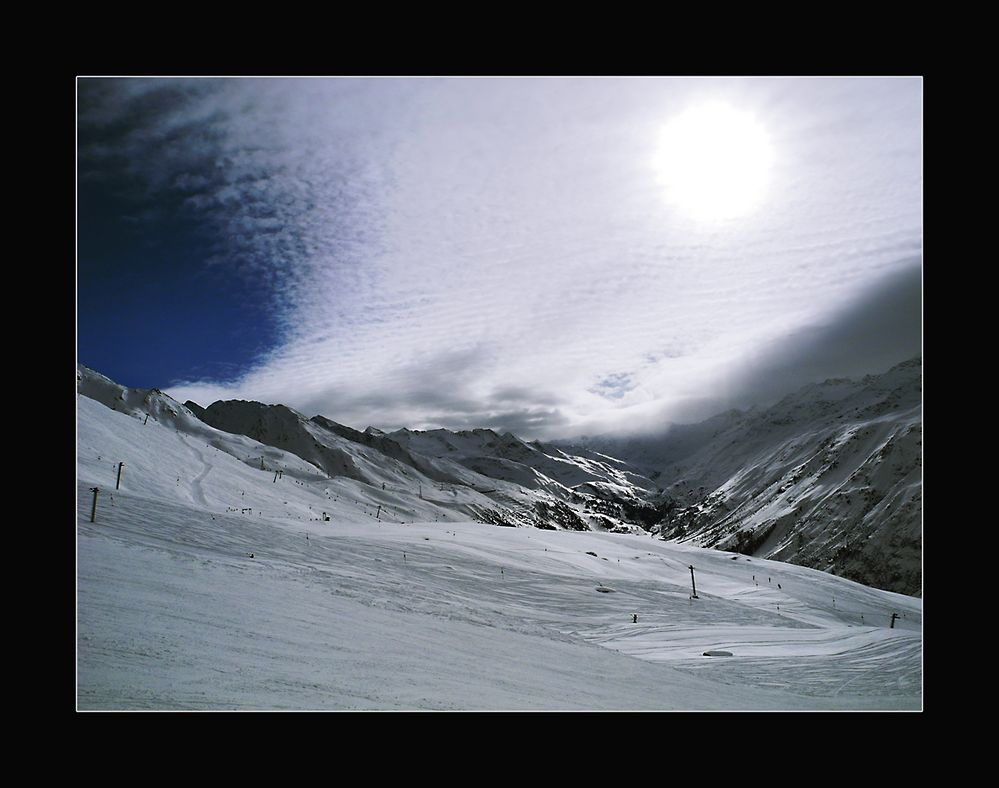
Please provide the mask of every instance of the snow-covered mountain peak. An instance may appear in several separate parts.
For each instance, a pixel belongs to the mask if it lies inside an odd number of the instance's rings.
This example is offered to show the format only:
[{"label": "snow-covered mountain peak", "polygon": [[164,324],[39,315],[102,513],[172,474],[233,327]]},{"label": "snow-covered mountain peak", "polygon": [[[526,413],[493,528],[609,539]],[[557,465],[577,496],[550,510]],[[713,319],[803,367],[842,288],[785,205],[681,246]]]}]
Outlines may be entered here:
[{"label": "snow-covered mountain peak", "polygon": [[697,424],[674,425],[660,437],[591,439],[587,446],[629,460],[656,481],[675,504],[655,529],[665,538],[807,565],[901,593],[921,593],[922,365],[918,356],[877,375],[831,379],[806,385],[769,407],[727,412]]},{"label": "snow-covered mountain peak", "polygon": [[326,479],[345,479],[378,493],[393,491],[395,516],[446,519],[457,516],[510,525],[658,533],[663,538],[803,564],[904,593],[919,594],[921,586],[921,359],[915,358],[878,375],[825,380],[805,386],[771,406],[722,413],[698,424],[672,426],[662,437],[590,440],[586,446],[523,441],[514,434],[490,429],[359,431],[317,414],[310,419],[290,407],[238,400],[181,405],[156,389],[128,389],[85,367],[78,367],[78,392],[137,420],[154,419],[188,436],[196,436],[256,467],[278,469],[304,463]]},{"label": "snow-covered mountain peak", "polygon": [[461,517],[508,525],[580,530],[647,530],[651,511],[642,501],[652,482],[624,463],[541,449],[508,432],[501,434],[487,428],[457,431],[401,429],[388,434],[370,427],[362,432],[319,415],[308,418],[291,407],[243,400],[216,401],[206,408],[192,402],[183,407],[161,393],[128,389],[96,374],[78,376],[81,393],[93,393],[105,404],[144,419],[148,412],[169,412],[179,428],[259,469],[276,473],[304,462],[314,473],[331,480],[349,480],[368,489],[362,497],[381,501],[377,516],[445,520]]}]

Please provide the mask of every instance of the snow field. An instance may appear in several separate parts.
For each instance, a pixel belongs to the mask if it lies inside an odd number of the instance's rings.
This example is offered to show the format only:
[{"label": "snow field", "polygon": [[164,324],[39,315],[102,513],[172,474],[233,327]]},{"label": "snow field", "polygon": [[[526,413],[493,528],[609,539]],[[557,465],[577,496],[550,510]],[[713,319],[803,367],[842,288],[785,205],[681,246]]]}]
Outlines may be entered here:
[{"label": "snow field", "polygon": [[[921,704],[921,602],[804,568],[628,535],[505,528],[470,522],[394,523],[374,520],[372,503],[409,503],[361,482],[328,479],[297,457],[272,450],[270,463],[286,468],[281,479],[190,434],[150,419],[148,424],[80,397],[78,433],[78,703],[80,708],[236,709],[918,709]],[[101,486],[97,522],[89,523],[94,485]],[[250,458],[261,444],[231,435]],[[121,491],[113,491],[118,461],[125,461]],[[694,564],[698,599],[690,599],[690,564]],[[730,650],[733,657],[703,657],[708,649]],[[332,513],[332,522],[317,522],[322,510]],[[892,611],[904,616],[888,628]]]}]

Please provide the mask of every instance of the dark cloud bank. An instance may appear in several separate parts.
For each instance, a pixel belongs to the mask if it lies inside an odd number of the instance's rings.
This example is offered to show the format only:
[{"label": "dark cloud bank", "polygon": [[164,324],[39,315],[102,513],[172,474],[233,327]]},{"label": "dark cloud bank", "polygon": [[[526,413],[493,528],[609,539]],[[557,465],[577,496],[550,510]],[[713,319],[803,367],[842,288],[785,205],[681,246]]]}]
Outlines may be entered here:
[{"label": "dark cloud bank", "polygon": [[[807,384],[837,377],[855,377],[886,371],[896,364],[922,354],[922,261],[914,259],[887,276],[831,321],[805,328],[778,346],[763,350],[727,376],[717,392],[705,392],[705,396],[672,416],[671,421],[678,423],[694,423],[728,409],[771,404],[787,394]],[[665,422],[660,425],[645,423],[643,431],[652,432],[668,427]]]}]

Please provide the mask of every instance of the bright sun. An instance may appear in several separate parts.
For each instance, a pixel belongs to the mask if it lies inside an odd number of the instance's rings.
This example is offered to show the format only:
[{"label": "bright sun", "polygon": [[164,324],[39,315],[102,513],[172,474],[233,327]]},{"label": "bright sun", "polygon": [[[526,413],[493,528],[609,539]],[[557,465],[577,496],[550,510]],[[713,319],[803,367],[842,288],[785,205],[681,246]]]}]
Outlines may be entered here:
[{"label": "bright sun", "polygon": [[664,188],[667,201],[677,209],[694,218],[705,221],[715,221],[740,217],[752,212],[759,204],[768,186],[770,170],[774,157],[769,137],[765,129],[751,114],[736,109],[725,103],[716,102],[696,106],[677,116],[662,128],[654,164],[657,174]]}]

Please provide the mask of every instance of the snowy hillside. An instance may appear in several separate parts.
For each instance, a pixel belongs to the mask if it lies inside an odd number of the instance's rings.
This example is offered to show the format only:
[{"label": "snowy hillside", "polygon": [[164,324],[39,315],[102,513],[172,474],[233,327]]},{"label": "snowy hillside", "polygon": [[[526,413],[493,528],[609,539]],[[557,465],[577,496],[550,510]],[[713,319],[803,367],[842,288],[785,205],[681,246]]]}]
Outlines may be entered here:
[{"label": "snowy hillside", "polygon": [[[398,457],[374,430],[353,435],[279,407],[233,405],[229,417],[257,424],[276,445],[213,427],[160,392],[128,390],[82,369],[77,402],[77,696],[79,709],[917,709],[921,707],[922,602],[802,567],[668,542],[631,533],[493,527],[462,512],[499,509],[496,492],[586,508],[571,497],[588,484],[639,488],[624,465],[592,455],[579,464],[567,454],[497,435],[451,433],[448,448],[432,449],[424,432],[399,442]],[[482,474],[473,468],[485,457],[537,488]],[[355,475],[332,475],[322,464],[340,463]],[[438,482],[429,472],[452,474],[461,482]],[[690,593],[693,565],[698,595]]]},{"label": "snowy hillside", "polygon": [[[285,406],[239,401],[218,401],[206,408],[188,402],[186,406],[207,424],[227,433],[240,434],[298,456],[331,478],[349,478],[363,485],[414,501],[408,509],[384,499],[386,517],[410,521],[430,503],[444,510],[433,519],[454,519],[453,515],[507,525],[576,530],[642,530],[628,514],[634,509],[648,508],[644,497],[655,484],[621,462],[569,455],[555,448],[525,443],[511,434],[500,435],[488,429],[458,432],[439,430],[426,432],[401,430],[387,435],[373,430],[358,431],[319,415],[309,418]],[[608,500],[616,502],[608,513]]]},{"label": "snowy hillside", "polygon": [[921,359],[915,358],[881,374],[857,380],[835,379],[804,387],[769,408],[727,412],[699,424],[677,426],[658,439],[594,440],[588,445],[619,454],[646,471],[676,503],[656,530],[665,538],[809,566],[885,589],[916,595],[921,594],[922,458]]}]

